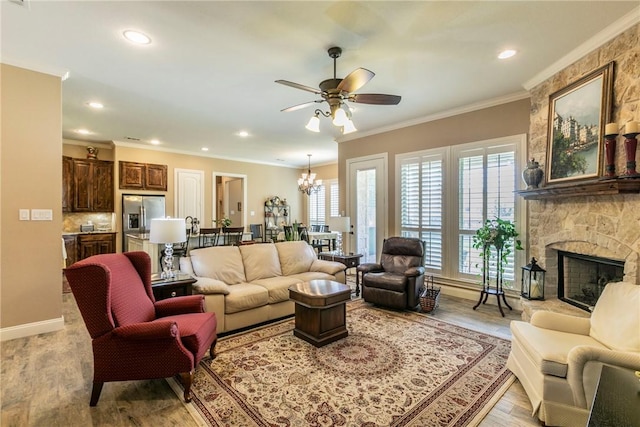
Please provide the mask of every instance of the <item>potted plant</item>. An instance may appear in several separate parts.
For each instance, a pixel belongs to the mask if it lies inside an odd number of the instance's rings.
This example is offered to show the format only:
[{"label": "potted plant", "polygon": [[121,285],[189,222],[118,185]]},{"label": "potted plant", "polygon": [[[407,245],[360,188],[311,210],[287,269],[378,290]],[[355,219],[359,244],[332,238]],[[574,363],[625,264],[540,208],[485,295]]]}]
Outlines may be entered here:
[{"label": "potted plant", "polygon": [[231,219],[225,216],[222,216],[224,217],[218,220],[215,220],[216,224],[221,227],[229,227],[232,223]]},{"label": "potted plant", "polygon": [[[516,230],[515,225],[512,221],[496,218],[492,220],[486,220],[483,226],[477,230],[473,238],[473,247],[481,250],[480,256],[483,260],[483,283],[488,284],[490,266],[495,264],[496,270],[495,278],[501,282],[502,276],[504,272],[504,266],[513,250],[522,250],[521,241],[515,238],[520,234]],[[501,283],[497,284],[501,287]]]}]

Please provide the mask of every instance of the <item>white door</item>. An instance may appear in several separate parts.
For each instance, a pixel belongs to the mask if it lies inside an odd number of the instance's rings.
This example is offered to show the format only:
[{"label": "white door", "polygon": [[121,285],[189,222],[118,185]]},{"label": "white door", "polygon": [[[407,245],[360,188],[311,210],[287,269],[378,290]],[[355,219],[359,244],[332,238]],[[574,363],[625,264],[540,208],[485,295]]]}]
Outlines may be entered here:
[{"label": "white door", "polygon": [[174,215],[178,218],[184,218],[188,216],[202,220],[204,216],[204,171],[181,169],[175,168],[175,192]]},{"label": "white door", "polygon": [[371,262],[378,262],[383,240],[388,235],[387,181],[387,154],[383,153],[365,157],[347,160],[347,197],[351,222],[353,228],[355,249],[353,252],[364,255],[360,263]]}]

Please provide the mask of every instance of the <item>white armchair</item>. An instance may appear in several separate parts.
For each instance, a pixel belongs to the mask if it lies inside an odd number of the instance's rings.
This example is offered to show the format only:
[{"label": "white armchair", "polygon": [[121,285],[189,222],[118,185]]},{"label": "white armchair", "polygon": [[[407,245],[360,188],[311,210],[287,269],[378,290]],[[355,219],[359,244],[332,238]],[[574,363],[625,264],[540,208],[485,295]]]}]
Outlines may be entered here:
[{"label": "white armchair", "polygon": [[584,427],[587,422],[603,363],[640,371],[640,286],[622,282],[608,284],[597,302],[590,318],[581,318],[552,312],[540,311],[534,313],[530,322],[516,321],[511,322],[512,348],[506,366],[517,376],[524,388],[533,406],[533,413],[548,426]]}]

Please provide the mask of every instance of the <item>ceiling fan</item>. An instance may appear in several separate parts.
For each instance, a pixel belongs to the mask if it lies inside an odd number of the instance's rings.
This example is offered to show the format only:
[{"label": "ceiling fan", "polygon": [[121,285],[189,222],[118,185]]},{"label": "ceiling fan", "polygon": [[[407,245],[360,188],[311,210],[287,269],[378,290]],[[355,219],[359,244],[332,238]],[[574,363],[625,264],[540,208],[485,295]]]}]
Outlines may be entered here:
[{"label": "ceiling fan", "polygon": [[292,106],[281,110],[283,112],[295,111],[319,103],[328,102],[330,112],[324,112],[317,109],[306,128],[319,133],[319,121],[318,117],[321,113],[324,117],[332,117],[334,125],[343,127],[343,133],[348,133],[356,130],[350,119],[350,110],[341,108],[348,102],[381,105],[396,105],[401,101],[401,96],[384,94],[358,94],[354,93],[372,79],[376,74],[366,68],[358,68],[342,79],[336,78],[336,59],[341,56],[342,51],[341,47],[330,47],[327,52],[334,62],[334,77],[323,81],[319,85],[320,90],[304,85],[285,80],[276,80],[277,83],[314,93],[322,98],[312,101]]}]

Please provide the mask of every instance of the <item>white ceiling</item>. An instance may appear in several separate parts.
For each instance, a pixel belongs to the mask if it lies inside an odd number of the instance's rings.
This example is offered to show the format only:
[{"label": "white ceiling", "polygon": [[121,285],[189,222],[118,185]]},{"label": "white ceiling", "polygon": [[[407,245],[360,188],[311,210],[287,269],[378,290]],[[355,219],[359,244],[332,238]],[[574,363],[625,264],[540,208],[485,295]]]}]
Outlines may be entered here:
[{"label": "white ceiling", "polygon": [[[377,74],[359,93],[385,93],[403,96],[399,106],[354,105],[353,120],[358,130],[351,138],[422,121],[452,112],[526,96],[526,89],[586,53],[581,50],[595,48],[621,28],[639,20],[639,1],[441,1],[308,2],[242,1],[31,1],[21,6],[19,0],[1,0],[1,62],[59,75],[68,71],[71,77],[63,83],[63,138],[96,142],[113,141],[146,147],[153,138],[161,141],[160,149],[285,166],[305,166],[309,152],[315,165],[337,160],[336,128],[321,116],[321,133],[308,132],[304,127],[315,108],[283,113],[281,109],[319,98],[314,94],[274,83],[278,78],[314,87],[333,75],[333,63],[326,52],[331,45],[344,48],[336,66],[339,79],[360,66]],[[135,46],[124,40],[121,33],[128,28],[142,31],[153,39],[149,46]],[[501,62],[496,55],[506,47],[518,50],[518,56]],[[89,100],[101,101],[106,107],[98,112],[86,107]],[[74,132],[82,127],[94,133],[84,137]],[[241,129],[250,132],[246,139],[236,135]]]}]

